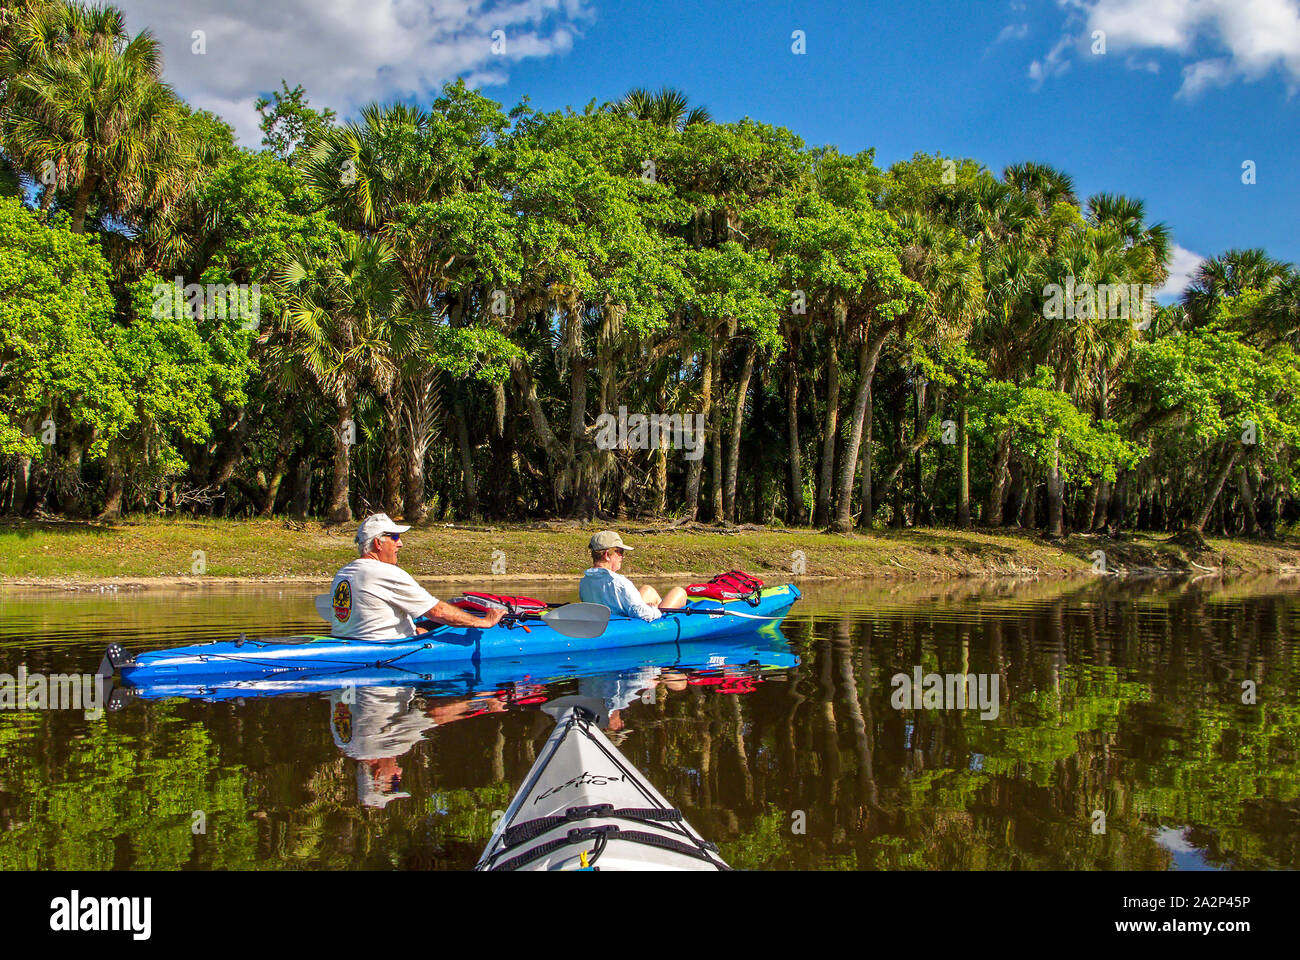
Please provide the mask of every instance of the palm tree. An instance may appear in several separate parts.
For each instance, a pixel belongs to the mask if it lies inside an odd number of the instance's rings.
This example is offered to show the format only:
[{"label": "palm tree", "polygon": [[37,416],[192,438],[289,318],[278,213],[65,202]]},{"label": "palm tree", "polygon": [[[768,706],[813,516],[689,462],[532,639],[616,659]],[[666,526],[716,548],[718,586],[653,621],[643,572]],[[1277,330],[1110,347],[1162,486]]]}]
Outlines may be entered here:
[{"label": "palm tree", "polygon": [[1034,202],[1042,216],[1048,216],[1056,204],[1063,203],[1074,205],[1078,203],[1072,178],[1067,174],[1048,165],[1030,162],[1006,166],[1003,175],[1005,183]]},{"label": "palm tree", "polygon": [[[1168,267],[1172,253],[1172,239],[1164,223],[1147,224],[1144,201],[1117,194],[1102,193],[1089,197],[1086,221],[1101,232],[1100,237],[1118,237],[1123,249],[1123,266],[1117,282],[1157,289],[1168,280]],[[1120,381],[1119,372],[1134,339],[1124,331],[1118,331],[1109,343],[1114,349],[1096,355],[1095,377],[1088,384],[1098,420],[1105,420],[1111,417],[1111,398]],[[1091,486],[1083,518],[1083,523],[1095,530],[1104,527],[1111,511],[1112,484],[1102,479]],[[1155,304],[1142,303],[1143,316],[1149,317]],[[1114,240],[1102,240],[1113,255]],[[1145,322],[1140,329],[1149,329],[1152,322]],[[1098,255],[1105,256],[1099,248],[1095,250]]]},{"label": "palm tree", "polygon": [[72,230],[84,233],[87,209],[98,198],[112,215],[121,215],[137,204],[164,211],[182,195],[189,183],[183,159],[194,152],[185,129],[182,106],[170,87],[160,81],[162,61],[160,45],[147,29],[130,38],[120,9],[73,6],[37,7],[0,48],[0,76],[5,77],[3,133],[7,151],[27,170],[38,170],[52,161],[58,187],[72,190]]},{"label": "palm tree", "polygon": [[1262,304],[1261,313],[1273,339],[1287,343],[1294,349],[1300,348],[1300,271],[1288,264],[1285,272],[1276,279]]},{"label": "palm tree", "polygon": [[[976,355],[988,357],[989,374],[997,379],[1010,379],[1025,362],[1023,343],[1027,324],[1025,318],[1034,316],[1030,305],[1041,286],[1040,256],[1017,234],[1002,243],[990,243],[985,247],[981,266],[984,280],[985,300],[984,307],[972,331],[971,344]],[[1010,436],[998,437],[992,468],[991,484],[983,518],[984,525],[999,526],[1004,523],[1003,506],[1011,451]]]},{"label": "palm tree", "polygon": [[[0,51],[4,50],[35,16],[38,11],[44,13],[54,6],[53,0],[9,0],[0,9]],[[4,82],[6,73],[0,71],[0,84]]]},{"label": "palm tree", "polygon": [[655,94],[644,88],[635,88],[628,91],[620,101],[606,106],[613,112],[639,120],[651,122],[670,129],[680,131],[692,125],[713,122],[708,109],[700,107],[688,109],[689,99],[684,93],[672,88],[665,87]]},{"label": "palm tree", "polygon": [[331,522],[340,523],[350,521],[349,485],[353,414],[359,390],[367,382],[376,385],[379,392],[390,391],[397,378],[387,346],[395,325],[400,325],[405,317],[401,280],[392,248],[385,240],[349,234],[322,259],[298,252],[288,257],[277,274],[276,285],[285,305],[280,328],[288,340],[276,349],[292,352],[335,408],[334,473],[328,515]]},{"label": "palm tree", "polygon": [[[418,410],[402,409],[410,401],[423,408],[430,391],[424,349],[446,324],[459,325],[471,297],[466,292],[465,274],[483,275],[462,239],[434,212],[464,215],[457,202],[469,198],[488,207],[500,194],[485,188],[487,145],[501,133],[506,122],[497,105],[459,83],[447,86],[431,110],[403,104],[368,104],[357,122],[325,129],[305,150],[304,177],[323,197],[335,220],[350,229],[388,240],[410,309],[406,325],[393,331],[387,363],[398,372],[395,379],[377,384],[386,414],[384,498],[394,510],[402,498],[402,474],[406,473],[406,510],[419,513],[423,506],[424,456],[430,437],[410,427],[433,422]],[[457,442],[464,469],[465,506],[472,511],[476,493],[467,431],[457,430]],[[463,385],[451,384],[452,408],[461,408]],[[402,423],[409,427],[404,444]]]},{"label": "palm tree", "polygon": [[1202,325],[1214,320],[1219,305],[1225,300],[1251,290],[1268,293],[1287,276],[1288,265],[1272,258],[1261,248],[1233,249],[1200,264],[1182,298],[1188,318],[1193,325]]}]

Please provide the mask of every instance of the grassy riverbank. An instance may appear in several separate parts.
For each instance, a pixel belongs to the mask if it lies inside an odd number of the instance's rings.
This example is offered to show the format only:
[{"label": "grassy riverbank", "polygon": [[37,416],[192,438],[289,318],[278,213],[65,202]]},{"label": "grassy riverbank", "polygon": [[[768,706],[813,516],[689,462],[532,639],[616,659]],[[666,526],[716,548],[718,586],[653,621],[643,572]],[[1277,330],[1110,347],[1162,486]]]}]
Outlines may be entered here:
[{"label": "grassy riverbank", "polygon": [[[636,549],[626,570],[636,577],[704,576],[737,566],[774,581],[797,573],[812,578],[941,579],[1027,575],[1056,577],[1092,574],[1098,549],[1105,553],[1107,569],[1132,574],[1181,571],[1194,574],[1207,571],[1278,573],[1300,568],[1300,540],[1266,541],[1208,538],[1206,550],[1192,550],[1161,537],[1135,536],[1115,540],[1078,534],[1056,544],[1026,533],[921,529],[840,536],[804,530],[647,527],[630,522],[619,527]],[[355,554],[351,539],[355,528],[267,521],[138,520],[109,524],[66,522],[0,522],[0,583],[64,585],[108,582],[171,585],[219,580],[314,581],[325,579]],[[596,525],[557,524],[429,525],[408,533],[400,562],[419,578],[464,578],[475,581],[569,578],[585,566],[585,546]]]}]

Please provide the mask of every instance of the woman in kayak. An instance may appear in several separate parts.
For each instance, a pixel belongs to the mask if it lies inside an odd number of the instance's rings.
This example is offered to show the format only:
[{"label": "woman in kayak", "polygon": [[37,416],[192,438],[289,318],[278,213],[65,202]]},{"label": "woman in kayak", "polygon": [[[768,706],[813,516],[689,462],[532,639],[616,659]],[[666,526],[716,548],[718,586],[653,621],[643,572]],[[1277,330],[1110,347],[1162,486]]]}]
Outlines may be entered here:
[{"label": "woman in kayak", "polygon": [[341,569],[333,579],[331,590],[333,613],[331,632],[334,637],[368,640],[383,640],[414,636],[418,632],[414,620],[425,619],[452,626],[488,629],[500,621],[504,610],[489,610],[482,618],[435,598],[422,588],[409,573],[397,566],[397,555],[401,545],[401,535],[411,527],[394,523],[385,513],[370,515],[361,522],[356,535],[359,557]]},{"label": "woman in kayak", "polygon": [[586,570],[580,584],[579,592],[581,601],[602,604],[609,607],[614,613],[649,621],[657,620],[661,615],[661,609],[679,608],[686,603],[687,595],[684,589],[674,586],[664,598],[648,585],[638,588],[626,577],[620,573],[624,552],[633,549],[625,544],[618,533],[613,531],[603,531],[590,538],[589,547],[592,558],[592,567]]}]

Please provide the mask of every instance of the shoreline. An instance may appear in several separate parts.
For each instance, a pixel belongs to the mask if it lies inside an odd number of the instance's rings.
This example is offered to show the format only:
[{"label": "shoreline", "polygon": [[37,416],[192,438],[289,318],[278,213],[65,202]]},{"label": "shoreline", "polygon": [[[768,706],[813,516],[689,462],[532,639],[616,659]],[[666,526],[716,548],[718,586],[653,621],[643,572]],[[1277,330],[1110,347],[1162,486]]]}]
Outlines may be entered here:
[{"label": "shoreline", "polygon": [[[586,541],[595,530],[615,526],[634,547],[625,571],[635,579],[689,583],[738,567],[771,583],[793,581],[872,581],[880,583],[970,580],[1235,576],[1245,574],[1293,575],[1300,572],[1300,538],[1272,541],[1208,537],[1202,547],[1163,535],[1131,534],[1116,538],[1076,533],[1056,542],[1019,530],[916,528],[841,535],[806,529],[659,524],[554,522],[507,524],[424,524],[408,533],[398,562],[419,580],[488,588],[492,583],[552,583],[576,579],[586,565]],[[93,589],[197,589],[213,585],[289,585],[327,582],[337,569],[355,557],[354,527],[276,520],[141,519],[109,523],[62,521],[0,521],[0,588]]]}]

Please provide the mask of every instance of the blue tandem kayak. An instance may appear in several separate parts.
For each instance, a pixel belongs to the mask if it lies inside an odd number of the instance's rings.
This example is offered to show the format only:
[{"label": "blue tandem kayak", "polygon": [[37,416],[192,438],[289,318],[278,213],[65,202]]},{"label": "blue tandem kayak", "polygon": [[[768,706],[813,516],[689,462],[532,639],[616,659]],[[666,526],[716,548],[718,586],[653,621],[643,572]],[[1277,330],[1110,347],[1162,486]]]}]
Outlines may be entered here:
[{"label": "blue tandem kayak", "polygon": [[[613,615],[601,636],[583,640],[563,635],[543,621],[499,625],[485,630],[442,626],[413,637],[381,641],[361,641],[321,636],[307,636],[221,641],[130,655],[116,645],[110,646],[106,659],[128,685],[160,695],[195,695],[196,691],[222,689],[233,681],[263,679],[291,680],[293,674],[322,673],[331,675],[364,669],[397,670],[449,679],[450,665],[500,660],[517,661],[539,657],[564,660],[576,652],[683,643],[764,632],[765,626],[772,632],[800,596],[798,588],[791,584],[763,589],[757,605],[742,601],[691,600],[687,606],[698,613],[670,613],[653,622]],[[736,612],[739,616],[705,614],[709,609]]]},{"label": "blue tandem kayak", "polygon": [[345,688],[416,686],[427,696],[463,696],[509,688],[531,688],[566,680],[617,676],[649,667],[687,670],[700,682],[738,682],[795,666],[800,662],[776,626],[766,626],[746,634],[732,634],[682,642],[598,649],[569,653],[415,665],[417,668],[364,666],[341,668],[326,666],[283,670],[260,676],[212,678],[177,674],[136,679],[113,692],[130,698],[150,700],[180,697],[213,702],[236,699],[319,694]]}]

